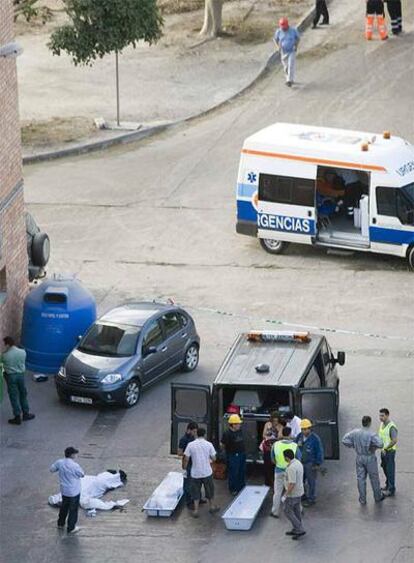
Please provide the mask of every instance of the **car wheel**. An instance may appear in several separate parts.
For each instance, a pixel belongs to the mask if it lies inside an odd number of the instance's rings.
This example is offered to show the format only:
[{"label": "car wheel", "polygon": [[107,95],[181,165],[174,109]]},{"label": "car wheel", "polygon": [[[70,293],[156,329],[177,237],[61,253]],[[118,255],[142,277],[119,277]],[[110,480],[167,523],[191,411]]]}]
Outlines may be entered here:
[{"label": "car wheel", "polygon": [[199,348],[197,344],[193,343],[187,348],[185,353],[183,365],[184,371],[189,372],[195,370],[198,364],[199,360]]},{"label": "car wheel", "polygon": [[414,271],[414,246],[413,246],[411,247],[410,247],[407,253],[407,259],[410,271]]},{"label": "car wheel", "polygon": [[126,408],[130,408],[134,406],[138,403],[141,393],[141,387],[140,382],[136,379],[132,379],[128,384],[125,390],[124,397],[124,405]]},{"label": "car wheel", "polygon": [[263,249],[267,252],[271,254],[281,254],[287,248],[288,244],[288,243],[283,241],[272,239],[268,239],[260,238],[260,243]]},{"label": "car wheel", "polygon": [[49,238],[47,234],[42,232],[34,234],[31,247],[31,262],[36,266],[43,268],[48,263],[50,255],[50,242]]}]

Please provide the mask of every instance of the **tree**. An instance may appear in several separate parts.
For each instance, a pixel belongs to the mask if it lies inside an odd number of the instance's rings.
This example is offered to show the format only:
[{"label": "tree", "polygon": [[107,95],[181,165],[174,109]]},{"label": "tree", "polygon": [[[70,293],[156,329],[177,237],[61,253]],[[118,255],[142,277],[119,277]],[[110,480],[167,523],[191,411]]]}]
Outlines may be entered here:
[{"label": "tree", "polygon": [[138,42],[142,40],[151,45],[160,38],[163,21],[155,0],[63,0],[66,14],[70,17],[71,23],[62,26],[53,32],[48,45],[54,55],[60,56],[62,50],[71,55],[74,65],[92,65],[97,58],[103,58],[106,54],[115,53],[116,63],[117,115],[117,122],[119,126],[119,88],[118,55],[126,46],[131,45],[135,48]]},{"label": "tree", "polygon": [[203,26],[200,32],[201,35],[214,38],[218,36],[221,31],[222,25],[222,0],[205,0],[205,4],[204,21]]}]

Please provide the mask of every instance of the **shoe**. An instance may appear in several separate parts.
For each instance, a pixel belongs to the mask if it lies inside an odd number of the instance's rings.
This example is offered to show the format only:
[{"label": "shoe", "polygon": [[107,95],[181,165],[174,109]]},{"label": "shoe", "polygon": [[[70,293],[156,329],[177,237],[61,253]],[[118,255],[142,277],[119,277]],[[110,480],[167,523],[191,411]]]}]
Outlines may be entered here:
[{"label": "shoe", "polygon": [[272,512],[268,515],[274,518],[279,519],[279,515],[275,514]]},{"label": "shoe", "polygon": [[18,415],[13,418],[8,420],[9,425],[10,424],[19,425],[21,424],[21,420],[20,415]]},{"label": "shoe", "polygon": [[285,532],[285,535],[290,536],[295,536],[296,534],[297,533],[293,530],[292,530]]},{"label": "shoe", "polygon": [[292,540],[298,540],[298,539],[306,534],[305,530],[304,532],[296,533],[292,536]]},{"label": "shoe", "polygon": [[78,533],[81,529],[82,528],[78,526],[74,526],[76,527],[74,528],[70,531],[68,531],[68,534],[72,535]]},{"label": "shoe", "polygon": [[[395,496],[395,492],[392,492],[388,490],[384,492],[383,497],[383,498],[387,497],[391,497]],[[382,498],[381,500],[383,500]]]},{"label": "shoe", "polygon": [[316,504],[316,501],[312,501],[307,499],[308,500],[303,501],[302,504],[305,507],[310,507]]},{"label": "shoe", "polygon": [[311,29],[317,29],[317,25],[315,24],[313,24]]},{"label": "shoe", "polygon": [[329,21],[322,21],[320,25],[329,25]]},{"label": "shoe", "polygon": [[391,496],[389,495],[385,495],[383,494],[379,500],[375,501],[377,503],[382,502],[387,496]]},{"label": "shoe", "polygon": [[291,87],[293,83],[291,81],[287,81],[286,84],[286,86]]},{"label": "shoe", "polygon": [[199,513],[194,511],[192,513],[191,511],[191,516],[196,519],[200,518],[199,517]]},{"label": "shoe", "polygon": [[220,507],[216,506],[217,507],[210,508],[209,511],[210,514],[214,514],[220,511]]},{"label": "shoe", "polygon": [[24,421],[31,420],[35,418],[35,415],[31,413],[24,413],[22,418],[23,420]]},{"label": "shoe", "polygon": [[208,501],[205,499],[200,499],[199,503],[200,505],[203,504],[207,504]]},{"label": "shoe", "polygon": [[366,501],[363,501],[359,499],[359,503],[363,506],[365,506],[367,504]]}]

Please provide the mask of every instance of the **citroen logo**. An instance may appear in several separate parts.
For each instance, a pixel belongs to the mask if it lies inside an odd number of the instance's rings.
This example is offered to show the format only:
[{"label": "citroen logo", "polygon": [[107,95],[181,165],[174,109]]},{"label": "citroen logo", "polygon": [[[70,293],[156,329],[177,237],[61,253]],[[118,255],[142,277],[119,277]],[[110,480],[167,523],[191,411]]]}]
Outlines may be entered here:
[{"label": "citroen logo", "polygon": [[86,377],[83,375],[80,376],[80,380],[82,383],[86,383]]}]

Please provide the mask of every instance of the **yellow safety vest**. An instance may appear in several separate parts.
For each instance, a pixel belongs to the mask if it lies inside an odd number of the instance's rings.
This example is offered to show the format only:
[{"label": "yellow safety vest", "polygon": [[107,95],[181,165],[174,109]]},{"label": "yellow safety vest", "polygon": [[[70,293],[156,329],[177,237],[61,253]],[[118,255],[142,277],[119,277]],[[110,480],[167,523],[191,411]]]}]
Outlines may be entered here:
[{"label": "yellow safety vest", "polygon": [[387,446],[389,445],[391,441],[390,432],[391,428],[395,428],[397,431],[397,428],[395,424],[391,421],[389,421],[385,427],[383,423],[380,424],[379,431],[379,435],[382,440],[384,445],[383,447],[383,451],[387,449],[389,451],[395,451],[397,448],[396,444],[390,448]]},{"label": "yellow safety vest", "polygon": [[288,462],[285,461],[284,455],[284,451],[290,449],[296,454],[297,447],[297,443],[291,442],[278,441],[273,444],[273,449],[276,465],[280,469],[284,469],[288,466]]}]

